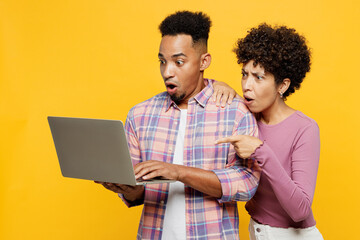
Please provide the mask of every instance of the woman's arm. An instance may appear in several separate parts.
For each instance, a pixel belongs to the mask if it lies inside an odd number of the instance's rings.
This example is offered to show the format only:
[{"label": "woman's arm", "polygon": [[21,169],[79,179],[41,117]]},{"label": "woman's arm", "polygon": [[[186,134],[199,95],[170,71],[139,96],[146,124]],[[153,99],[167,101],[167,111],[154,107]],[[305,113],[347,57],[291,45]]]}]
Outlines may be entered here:
[{"label": "woman's arm", "polygon": [[279,161],[273,151],[265,141],[263,145],[256,149],[255,153],[251,156],[256,158],[262,170],[262,174],[266,176],[271,185],[274,192],[282,207],[292,219],[293,221],[298,222],[307,218],[311,211],[311,206],[314,194],[316,182],[319,161],[320,149],[319,129],[315,123],[305,127],[298,138],[292,153],[291,159],[291,170],[290,177]]},{"label": "woman's arm", "polygon": [[220,139],[215,143],[222,143],[229,142],[234,145],[238,156],[245,158],[255,158],[262,170],[262,175],[266,175],[266,177],[270,183],[274,192],[282,207],[292,219],[293,221],[298,222],[307,218],[311,210],[311,206],[315,189],[319,161],[320,149],[319,128],[314,123],[304,128],[298,138],[291,157],[291,173],[290,177],[266,141],[262,142],[257,138],[244,135],[241,135]]}]

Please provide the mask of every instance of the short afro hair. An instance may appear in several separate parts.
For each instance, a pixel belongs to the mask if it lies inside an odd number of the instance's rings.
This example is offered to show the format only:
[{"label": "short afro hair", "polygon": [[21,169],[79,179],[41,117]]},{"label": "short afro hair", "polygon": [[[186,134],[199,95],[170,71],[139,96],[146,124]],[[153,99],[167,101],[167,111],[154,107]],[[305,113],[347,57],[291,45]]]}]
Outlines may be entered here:
[{"label": "short afro hair", "polygon": [[238,64],[245,64],[253,59],[255,65],[260,64],[268,72],[274,75],[276,84],[280,84],[286,78],[290,79],[291,83],[287,91],[283,95],[284,99],[300,87],[300,85],[305,77],[306,73],[310,71],[310,49],[307,47],[305,38],[297,33],[295,29],[281,26],[272,27],[264,22],[257,27],[250,30],[245,38],[239,39],[234,50],[237,56],[237,60]]},{"label": "short afro hair", "polygon": [[167,35],[174,36],[180,34],[186,34],[192,36],[193,43],[197,43],[200,40],[204,41],[207,46],[207,42],[211,25],[211,21],[209,17],[205,14],[201,12],[179,11],[171,15],[170,15],[163,20],[159,26],[159,29],[163,37]]}]

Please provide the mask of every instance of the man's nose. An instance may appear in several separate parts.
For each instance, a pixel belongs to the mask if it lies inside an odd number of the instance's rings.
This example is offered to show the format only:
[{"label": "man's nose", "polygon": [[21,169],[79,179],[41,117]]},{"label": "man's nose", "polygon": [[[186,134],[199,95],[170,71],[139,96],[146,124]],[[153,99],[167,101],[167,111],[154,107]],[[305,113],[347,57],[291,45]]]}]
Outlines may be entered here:
[{"label": "man's nose", "polygon": [[166,64],[163,69],[163,77],[166,79],[174,77],[174,73],[172,64]]}]

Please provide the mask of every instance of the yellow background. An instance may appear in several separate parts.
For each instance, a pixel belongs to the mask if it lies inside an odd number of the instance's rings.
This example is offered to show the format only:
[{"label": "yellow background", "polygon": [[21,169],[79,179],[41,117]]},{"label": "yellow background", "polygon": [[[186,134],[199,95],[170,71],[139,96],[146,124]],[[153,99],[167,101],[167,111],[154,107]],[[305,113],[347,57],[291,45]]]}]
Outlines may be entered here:
[{"label": "yellow background", "polygon": [[[359,73],[360,3],[354,0],[332,1],[305,0],[301,1],[271,1],[267,0],[251,1],[198,1],[194,0],[172,1],[58,0],[0,0],[0,208],[0,239],[135,239],[141,207],[127,209],[115,195],[90,181],[62,178],[46,118],[48,115],[113,119],[125,120],[128,110],[134,105],[164,90],[157,58],[160,35],[157,28],[163,18],[177,10],[201,10],[210,15],[213,25],[210,33],[209,50],[213,58],[211,66],[206,72],[206,76],[227,82],[240,92],[240,68],[237,64],[232,49],[237,38],[245,35],[247,30],[263,22],[274,24],[284,24],[293,27],[306,36],[313,53],[312,68],[300,90],[290,97],[288,103],[317,121],[321,131],[321,158],[313,209],[318,228],[326,239],[356,239],[357,224],[359,216],[360,189],[357,183],[359,166],[359,129],[358,90],[360,86]],[[248,216],[240,202],[240,239],[248,239],[247,226]]]}]

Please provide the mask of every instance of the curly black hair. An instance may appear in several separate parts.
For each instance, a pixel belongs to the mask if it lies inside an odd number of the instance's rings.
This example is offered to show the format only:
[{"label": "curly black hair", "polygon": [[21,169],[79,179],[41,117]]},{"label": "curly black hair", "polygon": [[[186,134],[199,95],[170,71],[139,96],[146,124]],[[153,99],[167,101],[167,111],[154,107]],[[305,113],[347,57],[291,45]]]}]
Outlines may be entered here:
[{"label": "curly black hair", "polygon": [[291,83],[287,91],[283,95],[284,99],[299,88],[307,72],[310,72],[310,49],[307,47],[305,38],[297,33],[295,29],[281,26],[272,27],[264,22],[257,27],[249,30],[246,37],[238,40],[234,51],[237,55],[237,59],[238,64],[245,64],[253,59],[255,67],[259,63],[268,72],[274,75],[276,84],[280,84],[286,78],[290,79]]},{"label": "curly black hair", "polygon": [[159,29],[163,37],[168,35],[174,36],[178,34],[184,34],[191,35],[194,44],[200,40],[204,41],[205,45],[207,42],[211,25],[211,20],[207,15],[202,12],[179,11],[171,15],[170,15],[163,20],[159,26]]}]

